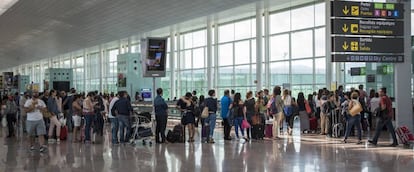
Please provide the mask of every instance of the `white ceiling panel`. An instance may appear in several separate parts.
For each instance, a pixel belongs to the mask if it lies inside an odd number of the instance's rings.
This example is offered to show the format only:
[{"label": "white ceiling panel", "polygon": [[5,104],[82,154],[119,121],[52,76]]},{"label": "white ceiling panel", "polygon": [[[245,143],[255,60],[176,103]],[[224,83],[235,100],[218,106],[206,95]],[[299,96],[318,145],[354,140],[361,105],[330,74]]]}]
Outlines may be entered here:
[{"label": "white ceiling panel", "polygon": [[[164,27],[198,18],[214,14],[233,8],[261,1],[259,0],[20,0],[0,16],[0,69],[34,61],[101,44],[127,37],[132,35],[144,33]],[[286,4],[291,1],[300,1],[298,0],[270,0],[274,3]]]}]

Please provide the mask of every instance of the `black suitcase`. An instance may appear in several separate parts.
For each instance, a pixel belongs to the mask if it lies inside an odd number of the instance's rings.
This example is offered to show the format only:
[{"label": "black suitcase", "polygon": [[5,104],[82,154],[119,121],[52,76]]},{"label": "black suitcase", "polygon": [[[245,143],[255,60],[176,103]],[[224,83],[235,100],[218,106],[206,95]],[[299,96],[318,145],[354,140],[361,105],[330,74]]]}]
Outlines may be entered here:
[{"label": "black suitcase", "polygon": [[252,125],[252,139],[258,140],[262,140],[263,139],[265,135],[264,134],[264,125],[260,124],[255,124],[257,125]]},{"label": "black suitcase", "polygon": [[179,124],[175,126],[174,125],[173,132],[174,137],[177,137],[177,142],[180,143],[185,143],[185,129],[184,125]]}]

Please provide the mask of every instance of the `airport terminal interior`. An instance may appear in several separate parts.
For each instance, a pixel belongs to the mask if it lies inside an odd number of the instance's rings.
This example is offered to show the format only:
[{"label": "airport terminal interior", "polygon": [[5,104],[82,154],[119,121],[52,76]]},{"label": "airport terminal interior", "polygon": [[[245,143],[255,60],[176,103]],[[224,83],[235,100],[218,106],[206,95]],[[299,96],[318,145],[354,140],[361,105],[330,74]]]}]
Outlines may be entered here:
[{"label": "airport terminal interior", "polygon": [[[98,172],[127,171],[279,171],[412,171],[414,167],[414,86],[413,72],[414,46],[414,3],[408,0],[156,0],[0,0],[0,91],[1,95],[0,130],[0,171],[94,171]],[[159,138],[159,133],[164,133],[166,138]]]}]

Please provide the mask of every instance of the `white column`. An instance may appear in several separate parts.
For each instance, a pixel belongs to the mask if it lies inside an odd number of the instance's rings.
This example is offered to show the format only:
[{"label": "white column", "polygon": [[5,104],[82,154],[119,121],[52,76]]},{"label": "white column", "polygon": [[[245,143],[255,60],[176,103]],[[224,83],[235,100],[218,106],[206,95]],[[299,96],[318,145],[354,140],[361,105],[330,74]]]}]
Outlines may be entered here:
[{"label": "white column", "polygon": [[[211,17],[208,17],[207,20],[207,31],[206,29],[207,35],[207,50],[206,48],[207,54],[206,58],[207,62],[207,72],[207,89],[212,89],[215,85],[216,84],[212,82],[213,80],[213,73],[212,68],[213,60],[213,56],[212,52],[213,46],[212,38],[213,38],[212,24]],[[203,92],[202,94],[204,94]]]},{"label": "white column", "polygon": [[128,51],[126,52],[131,53],[132,51],[132,49],[131,44],[132,44],[131,41],[132,43],[131,37],[128,37]]},{"label": "white column", "polygon": [[181,43],[180,38],[181,36],[179,32],[179,29],[177,29],[177,35],[176,33],[177,43],[176,41],[177,49],[177,55],[176,59],[177,63],[177,76],[176,74],[177,78],[177,82],[178,81],[176,85],[176,87],[174,91],[175,97],[179,97],[180,93],[180,91],[179,91],[181,87],[181,77],[179,71],[180,73],[181,65],[181,52],[180,47],[181,49]]},{"label": "white column", "polygon": [[326,25],[326,66],[326,88],[330,89],[330,87],[332,80],[332,75],[333,71],[332,70],[333,66],[331,56],[331,34],[330,36],[331,30],[331,19],[330,21],[331,11],[330,0],[325,0],[325,4],[326,10],[325,9],[326,17],[325,15]]},{"label": "white column", "polygon": [[170,86],[170,100],[172,100],[175,96],[176,98],[176,91],[175,93],[176,87],[176,78],[174,72],[175,74],[175,67],[174,63],[177,59],[175,56],[175,52],[174,52],[176,44],[174,37],[175,37],[175,32],[173,28],[174,27],[171,27],[170,32],[170,65]]},{"label": "white column", "polygon": [[270,18],[268,9],[265,9],[264,14],[264,35],[264,43],[265,49],[264,53],[265,67],[264,71],[265,73],[265,87],[266,87],[271,90],[273,86],[271,82],[270,81],[270,75],[271,77],[270,70],[270,30]]},{"label": "white column", "polygon": [[84,56],[83,61],[84,59],[83,64],[83,69],[84,73],[83,82],[83,89],[86,94],[88,91],[92,91],[90,90],[86,90],[86,83],[87,85],[86,81],[88,69],[87,62],[87,49],[84,49],[83,52],[83,58]]},{"label": "white column", "polygon": [[[214,68],[213,81],[213,87],[212,87],[208,89],[213,89],[213,88],[217,89],[218,85],[218,81],[219,73],[218,69],[219,63],[219,49],[218,45],[219,39],[219,30],[218,21],[217,17],[215,17],[213,25],[215,29],[214,28],[214,32],[212,36],[214,36],[214,43],[215,45],[212,53],[214,53],[214,57],[211,58],[212,59],[214,58],[214,65],[213,70]],[[218,95],[219,95],[219,93],[215,93]],[[211,81],[212,80],[208,81],[211,82]]]},{"label": "white column", "polygon": [[412,72],[411,66],[412,64],[411,39],[411,1],[404,1],[404,45],[404,63],[395,63],[394,67],[395,73],[395,93],[396,125],[399,126],[406,125],[412,132],[414,123],[412,105],[413,107],[411,96],[408,95],[412,92],[411,87],[411,82]]},{"label": "white column", "polygon": [[262,2],[261,4],[260,2],[256,4],[256,81],[257,79],[256,87],[256,91],[262,89],[263,85],[262,75],[263,71],[262,66],[262,59],[263,51],[262,53],[263,48],[262,39],[262,23],[263,21],[262,16],[264,9],[263,11]]},{"label": "white column", "polygon": [[99,66],[98,65],[99,69],[100,72],[99,75],[100,75],[99,78],[99,84],[100,92],[101,92],[105,91],[103,89],[103,77],[104,69],[103,71],[104,66],[103,59],[104,58],[102,44],[100,44],[99,47],[99,62],[98,60]]}]

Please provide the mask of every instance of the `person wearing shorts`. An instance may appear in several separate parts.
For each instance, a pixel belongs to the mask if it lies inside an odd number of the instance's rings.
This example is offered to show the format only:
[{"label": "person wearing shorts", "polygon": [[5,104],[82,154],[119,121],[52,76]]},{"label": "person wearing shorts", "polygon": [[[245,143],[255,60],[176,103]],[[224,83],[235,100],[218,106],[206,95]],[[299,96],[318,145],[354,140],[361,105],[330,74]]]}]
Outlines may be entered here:
[{"label": "person wearing shorts", "polygon": [[72,110],[73,114],[72,117],[74,125],[73,135],[72,140],[74,142],[80,142],[81,140],[78,136],[78,132],[80,131],[81,121],[82,108],[81,105],[81,96],[79,95],[74,95],[74,98],[72,104]]},{"label": "person wearing shorts", "polygon": [[39,140],[40,148],[39,147],[40,152],[45,152],[47,151],[47,147],[45,143],[46,128],[43,119],[42,111],[46,111],[46,104],[40,99],[39,98],[39,93],[37,92],[33,92],[33,94],[32,98],[27,100],[24,106],[25,110],[27,113],[27,118],[26,125],[28,133],[30,137],[30,150],[35,150],[35,136],[38,136]]}]

